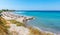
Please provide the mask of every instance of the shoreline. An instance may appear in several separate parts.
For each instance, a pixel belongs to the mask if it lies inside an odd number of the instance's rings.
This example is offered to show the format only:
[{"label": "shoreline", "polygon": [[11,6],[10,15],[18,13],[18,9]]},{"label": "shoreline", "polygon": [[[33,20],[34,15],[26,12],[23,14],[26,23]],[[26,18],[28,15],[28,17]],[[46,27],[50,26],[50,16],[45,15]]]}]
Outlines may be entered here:
[{"label": "shoreline", "polygon": [[44,30],[38,27],[34,26],[31,26],[36,29],[37,29],[42,32],[48,33],[56,35],[58,34],[56,33]]},{"label": "shoreline", "polygon": [[[55,33],[47,31],[45,31],[37,27],[33,26],[32,27],[37,29],[42,32],[50,33],[54,33],[52,34],[57,35]],[[16,13],[17,16],[21,16],[19,15],[17,15]],[[11,13],[14,15],[15,15],[15,14]],[[27,16],[22,16],[25,17]],[[30,16],[29,18],[31,18]],[[21,18],[21,20],[22,20],[22,19]],[[20,21],[20,20],[19,19],[19,21]]]}]

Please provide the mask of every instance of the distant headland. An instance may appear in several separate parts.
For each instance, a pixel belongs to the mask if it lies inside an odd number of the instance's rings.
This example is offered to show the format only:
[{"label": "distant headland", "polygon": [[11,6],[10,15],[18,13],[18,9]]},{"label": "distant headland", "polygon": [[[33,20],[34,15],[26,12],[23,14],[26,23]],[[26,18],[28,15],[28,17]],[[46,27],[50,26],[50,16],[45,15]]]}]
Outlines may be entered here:
[{"label": "distant headland", "polygon": [[5,9],[1,9],[0,12],[1,12],[5,11],[4,12],[8,11],[12,12],[16,10],[13,10]]}]

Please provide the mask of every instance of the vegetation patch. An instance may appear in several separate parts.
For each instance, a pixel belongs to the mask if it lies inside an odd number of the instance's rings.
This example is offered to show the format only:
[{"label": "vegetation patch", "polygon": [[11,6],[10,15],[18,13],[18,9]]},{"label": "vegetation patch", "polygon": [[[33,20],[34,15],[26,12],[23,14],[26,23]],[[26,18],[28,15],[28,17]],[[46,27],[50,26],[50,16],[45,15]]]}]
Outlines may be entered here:
[{"label": "vegetation patch", "polygon": [[1,17],[0,18],[0,34],[7,35],[8,33],[7,26],[5,26],[6,22],[6,20]]},{"label": "vegetation patch", "polygon": [[18,26],[25,26],[25,24],[23,23],[21,23],[15,20],[9,20],[10,22],[17,25]]}]

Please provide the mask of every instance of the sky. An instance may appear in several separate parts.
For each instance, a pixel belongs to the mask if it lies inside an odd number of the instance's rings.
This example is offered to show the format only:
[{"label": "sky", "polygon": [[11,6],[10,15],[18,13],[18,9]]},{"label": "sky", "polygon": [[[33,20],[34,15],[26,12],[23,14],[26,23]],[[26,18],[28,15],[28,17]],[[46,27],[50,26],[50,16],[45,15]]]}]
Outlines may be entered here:
[{"label": "sky", "polygon": [[9,9],[22,10],[60,10],[60,0],[0,0],[0,9]]}]

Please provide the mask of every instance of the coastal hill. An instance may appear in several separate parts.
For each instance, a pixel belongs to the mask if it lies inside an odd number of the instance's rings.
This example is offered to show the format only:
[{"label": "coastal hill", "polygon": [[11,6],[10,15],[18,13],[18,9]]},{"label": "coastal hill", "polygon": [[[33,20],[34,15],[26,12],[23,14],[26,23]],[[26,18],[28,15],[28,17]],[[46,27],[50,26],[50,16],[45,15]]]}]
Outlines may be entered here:
[{"label": "coastal hill", "polygon": [[41,31],[36,28],[34,28],[30,26],[31,27],[26,27],[25,23],[22,23],[18,21],[14,20],[6,20],[6,18],[3,18],[1,15],[0,17],[0,28],[1,32],[0,30],[0,35],[23,35],[21,34],[26,35],[55,35],[52,33],[47,32],[49,33],[47,33],[43,31]]},{"label": "coastal hill", "polygon": [[[8,23],[4,18],[0,17],[1,21],[0,19],[0,28],[1,32],[0,30],[0,35],[9,35],[7,34],[8,32],[7,27],[5,25]],[[30,33],[29,35],[54,35],[49,33],[48,34],[44,32],[42,32],[37,29],[35,29],[31,27],[29,27]],[[15,20],[15,22],[16,22],[16,21]]]}]

